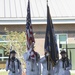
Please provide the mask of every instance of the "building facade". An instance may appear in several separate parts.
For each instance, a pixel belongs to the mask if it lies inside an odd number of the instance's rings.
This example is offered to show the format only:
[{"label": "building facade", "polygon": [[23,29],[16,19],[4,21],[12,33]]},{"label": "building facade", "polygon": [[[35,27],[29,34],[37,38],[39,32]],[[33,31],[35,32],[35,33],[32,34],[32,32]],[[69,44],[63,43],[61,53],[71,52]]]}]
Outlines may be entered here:
[{"label": "building facade", "polygon": [[[74,5],[75,1],[75,0],[71,0],[71,3],[70,0],[49,0],[48,5],[49,5],[52,18],[53,24],[54,24],[54,28],[57,40],[58,48],[59,52],[59,54],[61,49],[66,49],[65,44],[66,46],[66,40],[68,45],[68,49],[69,59],[71,56],[73,67],[72,69],[75,69],[74,63],[75,63],[74,57],[75,47],[75,13],[74,9],[75,3]],[[20,32],[25,31],[26,26],[26,22],[27,6],[27,0],[0,0],[0,6],[1,4],[0,11],[1,9],[0,14],[0,34],[4,36],[5,36],[4,28],[6,27],[9,31],[16,31]],[[35,38],[35,50],[40,53],[41,56],[45,55],[44,54],[44,47],[45,35],[47,22],[47,18],[46,17],[47,13],[46,0],[34,0],[30,0],[31,13],[31,17],[33,29],[34,34]],[[4,49],[6,48],[0,47],[0,57],[5,57],[4,53]],[[1,40],[0,40],[0,42],[6,42]],[[0,59],[2,61],[5,59],[2,59],[4,58]]]}]

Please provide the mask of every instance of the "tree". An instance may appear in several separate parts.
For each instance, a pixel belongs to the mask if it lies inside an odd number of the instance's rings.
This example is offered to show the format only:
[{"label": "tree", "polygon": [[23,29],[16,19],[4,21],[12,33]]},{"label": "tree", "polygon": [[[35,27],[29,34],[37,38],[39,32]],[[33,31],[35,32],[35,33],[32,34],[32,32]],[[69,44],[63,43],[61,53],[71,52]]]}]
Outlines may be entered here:
[{"label": "tree", "polygon": [[[23,55],[24,52],[25,54],[26,50],[26,38],[24,30],[23,32],[11,31],[10,31],[5,28],[6,36],[7,37],[5,37],[1,35],[0,34],[0,39],[2,39],[2,40],[7,42],[3,43],[0,43],[0,46],[4,47],[6,52],[5,53],[7,56],[9,53],[12,46],[12,50],[15,50],[17,52],[17,56],[20,60],[22,64],[24,64]],[[4,44],[5,44],[5,45],[4,46]],[[24,68],[24,67],[23,66],[23,68]]]}]

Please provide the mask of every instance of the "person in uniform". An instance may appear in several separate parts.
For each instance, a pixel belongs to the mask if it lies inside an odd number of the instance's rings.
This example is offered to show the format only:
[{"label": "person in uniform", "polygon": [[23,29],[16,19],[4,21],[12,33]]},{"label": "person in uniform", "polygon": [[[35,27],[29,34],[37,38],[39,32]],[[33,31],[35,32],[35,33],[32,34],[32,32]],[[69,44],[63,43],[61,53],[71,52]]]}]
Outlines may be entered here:
[{"label": "person in uniform", "polygon": [[61,54],[61,59],[59,59],[57,64],[56,67],[56,72],[58,73],[54,75],[70,75],[70,71],[68,70],[71,70],[72,64],[71,66],[71,62],[68,58],[65,51],[63,49],[60,54]]},{"label": "person in uniform", "polygon": [[16,53],[13,49],[11,52],[10,50],[10,54],[8,59],[6,63],[6,71],[10,71],[8,73],[8,75],[22,75],[22,73],[21,62],[17,59],[15,55],[16,55]]},{"label": "person in uniform", "polygon": [[39,63],[40,59],[40,55],[32,49],[34,49],[34,46],[30,46],[32,47],[25,53],[24,54],[23,56],[26,63],[26,75],[41,75],[41,71],[39,70],[41,70],[40,61]]},{"label": "person in uniform", "polygon": [[[48,60],[49,53],[46,51],[45,54],[45,56],[40,59],[40,63],[41,63],[43,68],[42,73],[42,75],[54,75],[52,64],[51,60],[50,59]],[[48,63],[49,60],[49,65]],[[49,70],[48,68],[49,66]]]}]

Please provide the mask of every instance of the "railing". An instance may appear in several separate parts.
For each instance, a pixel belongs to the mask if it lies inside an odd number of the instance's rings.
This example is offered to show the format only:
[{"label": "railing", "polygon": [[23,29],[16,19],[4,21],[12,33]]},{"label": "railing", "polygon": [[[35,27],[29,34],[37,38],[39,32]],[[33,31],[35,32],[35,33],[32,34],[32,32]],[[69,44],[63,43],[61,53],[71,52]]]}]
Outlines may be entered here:
[{"label": "railing", "polygon": [[0,57],[0,62],[3,61],[7,60],[9,58],[7,57]]},{"label": "railing", "polygon": [[0,59],[5,58],[9,58],[7,57],[0,57]]}]

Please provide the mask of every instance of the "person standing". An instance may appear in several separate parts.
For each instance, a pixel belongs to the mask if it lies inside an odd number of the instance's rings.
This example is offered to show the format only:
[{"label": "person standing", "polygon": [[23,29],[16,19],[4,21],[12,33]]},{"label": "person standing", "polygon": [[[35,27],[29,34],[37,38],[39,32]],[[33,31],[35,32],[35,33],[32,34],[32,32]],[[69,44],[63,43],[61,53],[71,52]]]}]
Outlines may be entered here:
[{"label": "person standing", "polygon": [[[47,52],[45,52],[45,56],[40,59],[40,63],[42,64],[43,68],[42,75],[54,75],[52,64],[51,60],[49,60],[48,59],[49,53]],[[50,67],[50,70],[48,70],[48,67]],[[48,66],[48,61],[49,61],[49,65]]]},{"label": "person standing", "polygon": [[63,49],[60,54],[61,54],[61,59],[59,59],[57,64],[56,67],[57,71],[57,75],[71,75],[69,70],[71,70],[71,66],[72,67],[70,59],[68,59],[68,58],[65,51]]},{"label": "person standing", "polygon": [[15,50],[11,50],[13,51],[10,51],[10,54],[8,59],[6,63],[6,71],[10,71],[8,73],[8,75],[22,75],[22,73],[21,62],[17,59],[15,55],[16,55],[16,54]]},{"label": "person standing", "polygon": [[25,52],[23,56],[26,63],[26,75],[41,75],[41,70],[40,61],[39,63],[40,59],[40,55],[36,52],[35,52],[33,48],[35,47],[31,47],[26,53]]}]

